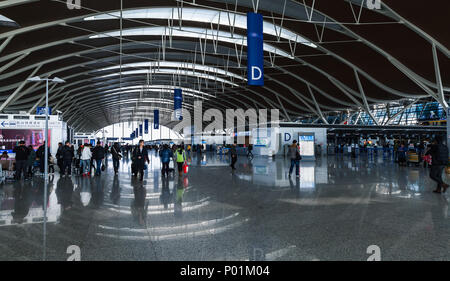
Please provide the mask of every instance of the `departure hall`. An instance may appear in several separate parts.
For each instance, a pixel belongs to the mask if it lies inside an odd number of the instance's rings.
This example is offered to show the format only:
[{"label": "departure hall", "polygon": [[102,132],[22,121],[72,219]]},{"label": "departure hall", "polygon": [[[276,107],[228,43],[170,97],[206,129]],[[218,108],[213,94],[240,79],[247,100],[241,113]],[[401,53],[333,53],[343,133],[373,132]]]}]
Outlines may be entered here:
[{"label": "departure hall", "polygon": [[[199,261],[204,262],[341,261],[450,261],[450,170],[449,153],[450,39],[448,27],[450,0],[419,1],[373,0],[5,0],[0,1],[0,261]],[[217,276],[219,269],[190,267],[178,274]],[[256,266],[247,272],[264,275],[270,269]]]}]

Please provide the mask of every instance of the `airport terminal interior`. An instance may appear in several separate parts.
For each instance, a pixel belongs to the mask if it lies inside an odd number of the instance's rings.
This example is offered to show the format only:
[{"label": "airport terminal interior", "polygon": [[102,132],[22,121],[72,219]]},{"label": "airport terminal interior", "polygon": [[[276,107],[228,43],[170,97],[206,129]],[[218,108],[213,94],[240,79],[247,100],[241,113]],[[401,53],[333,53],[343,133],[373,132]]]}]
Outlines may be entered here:
[{"label": "airport terminal interior", "polygon": [[0,1],[0,261],[377,261],[450,261],[450,218],[448,185],[450,181],[448,103],[450,92],[450,39],[448,28],[450,1],[344,0],[5,0]]}]

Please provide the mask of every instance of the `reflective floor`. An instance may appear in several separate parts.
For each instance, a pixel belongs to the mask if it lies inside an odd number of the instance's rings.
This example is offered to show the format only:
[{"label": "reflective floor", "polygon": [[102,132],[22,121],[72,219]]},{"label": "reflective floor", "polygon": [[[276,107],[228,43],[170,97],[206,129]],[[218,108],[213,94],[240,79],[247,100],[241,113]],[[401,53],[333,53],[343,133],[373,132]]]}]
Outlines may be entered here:
[{"label": "reflective floor", "polygon": [[450,220],[448,206],[448,195],[438,195],[431,192],[435,186],[428,177],[428,169],[421,167],[399,167],[390,160],[381,157],[352,159],[346,156],[324,156],[313,162],[302,161],[299,178],[288,179],[289,160],[256,158],[251,161],[244,157],[240,157],[235,173],[228,166],[228,158],[211,154],[193,156],[188,177],[173,176],[166,180],[161,178],[159,160],[152,152],[151,162],[142,182],[130,177],[130,162],[124,160],[121,164],[119,175],[114,177],[111,159],[106,172],[100,177],[85,178],[74,176],[70,178],[51,177],[48,199],[48,223],[43,224],[43,177],[36,176],[33,180],[2,184],[0,188],[0,260],[66,260],[71,257],[71,245],[79,247],[83,260],[367,260],[371,254],[366,252],[369,246],[376,245],[381,251],[381,260],[450,260]]}]

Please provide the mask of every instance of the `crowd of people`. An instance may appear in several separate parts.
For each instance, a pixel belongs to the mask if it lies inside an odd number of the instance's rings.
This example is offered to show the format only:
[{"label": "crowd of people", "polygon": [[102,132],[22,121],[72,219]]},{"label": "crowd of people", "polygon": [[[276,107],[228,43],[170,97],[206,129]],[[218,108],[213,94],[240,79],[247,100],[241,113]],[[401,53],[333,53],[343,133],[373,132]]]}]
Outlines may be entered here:
[{"label": "crowd of people", "polygon": [[[111,154],[114,172],[118,175],[120,163],[123,158],[131,159],[131,166],[132,176],[142,181],[144,176],[144,172],[150,162],[149,151],[154,150],[156,155],[160,155],[162,177],[167,178],[177,170],[180,177],[187,172],[187,164],[192,150],[202,153],[201,147],[180,145],[145,145],[144,140],[140,140],[138,146],[114,144],[110,147],[99,142],[94,146],[88,144],[80,145],[76,151],[74,146],[68,141],[63,144],[59,143],[55,159],[48,150],[48,173],[54,173],[54,163],[58,166],[61,177],[71,176],[73,170],[85,178],[92,175],[101,176],[102,172],[106,169],[108,154]],[[448,150],[441,137],[437,136],[432,143],[422,142],[416,145],[412,144],[407,145],[403,142],[396,141],[393,146],[394,160],[401,165],[407,161],[408,153],[417,153],[419,161],[431,167],[430,178],[438,184],[434,192],[438,193],[445,192],[449,186],[442,181],[442,173],[448,162]],[[30,179],[38,168],[43,174],[45,163],[45,143],[35,151],[32,146],[27,146],[23,140],[12,150],[15,155],[15,179],[20,180],[22,177],[26,180]],[[295,172],[298,178],[301,157],[299,145],[295,139],[288,149],[288,154],[290,161],[289,178]],[[229,149],[230,161],[230,167],[234,172],[238,155],[235,142]],[[9,158],[5,151],[0,157],[0,160]],[[251,149],[248,149],[247,156],[253,156]],[[172,160],[175,167],[169,167]]]},{"label": "crowd of people", "polygon": [[[16,147],[14,148],[12,152],[15,153],[15,179],[21,179],[22,177],[26,180],[30,180],[34,173],[35,173],[36,163],[38,160],[40,170],[43,174],[45,166],[45,162],[40,160],[45,158],[45,142],[35,151],[31,145],[27,146],[26,145],[25,141],[20,141]],[[47,162],[49,163],[48,168],[49,168],[48,173],[54,173],[54,168],[53,163],[54,159],[50,152],[48,152]],[[10,159],[8,154],[5,150],[1,155],[0,159]]]}]

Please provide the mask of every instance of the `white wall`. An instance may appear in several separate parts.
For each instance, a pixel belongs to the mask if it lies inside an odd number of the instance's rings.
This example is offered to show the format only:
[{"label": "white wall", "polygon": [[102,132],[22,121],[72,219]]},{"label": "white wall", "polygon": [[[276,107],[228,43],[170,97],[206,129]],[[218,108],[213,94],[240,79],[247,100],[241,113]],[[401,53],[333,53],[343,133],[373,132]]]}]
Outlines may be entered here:
[{"label": "white wall", "polygon": [[[297,138],[298,133],[315,133],[315,145],[321,145],[322,149],[321,154],[325,153],[326,146],[327,140],[327,128],[314,128],[292,127],[281,127],[279,128],[271,128],[268,138],[270,139],[270,145],[267,147],[255,147],[255,151],[256,155],[262,155],[269,156],[273,154],[278,155],[283,155],[285,146],[292,144],[293,140]],[[254,140],[256,135],[253,131],[252,135]],[[281,143],[279,143],[280,139],[281,135]]]}]

